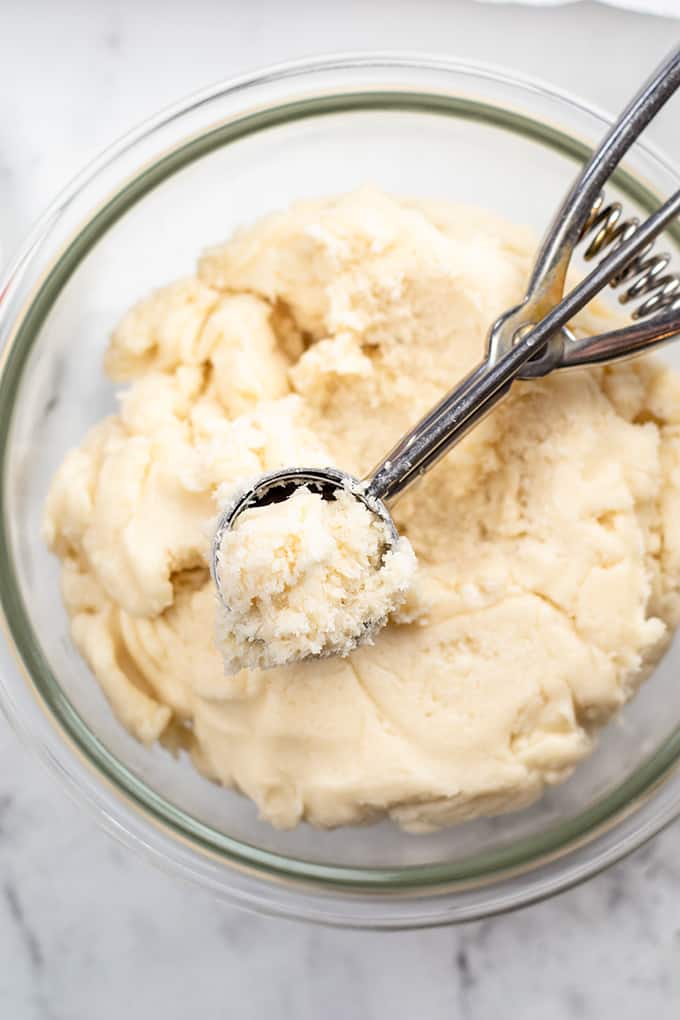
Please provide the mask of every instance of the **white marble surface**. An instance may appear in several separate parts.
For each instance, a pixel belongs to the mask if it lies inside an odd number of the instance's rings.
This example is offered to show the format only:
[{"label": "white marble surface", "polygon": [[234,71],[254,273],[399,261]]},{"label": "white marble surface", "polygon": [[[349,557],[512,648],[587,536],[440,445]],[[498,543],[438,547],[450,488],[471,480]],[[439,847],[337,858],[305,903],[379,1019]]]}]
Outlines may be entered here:
[{"label": "white marble surface", "polygon": [[[660,1020],[680,1015],[680,829],[677,825],[622,864],[580,888],[515,915],[455,929],[397,935],[331,931],[260,918],[218,905],[201,893],[161,874],[110,840],[39,766],[0,719],[0,1017],[10,1020],[132,1020],[270,1016],[287,1020],[405,1017],[432,1020],[517,1016],[527,1020],[635,1020],[648,1013]],[[206,83],[269,62],[335,49],[419,48],[501,63],[545,78],[611,109],[620,105],[645,70],[680,36],[680,23],[626,14],[588,3],[540,11],[512,6],[489,9],[468,0],[131,0],[0,0],[0,240],[7,253],[61,185],[104,145],[158,107]],[[680,159],[677,109],[654,129],[661,143]],[[0,668],[13,669],[3,649]]]}]

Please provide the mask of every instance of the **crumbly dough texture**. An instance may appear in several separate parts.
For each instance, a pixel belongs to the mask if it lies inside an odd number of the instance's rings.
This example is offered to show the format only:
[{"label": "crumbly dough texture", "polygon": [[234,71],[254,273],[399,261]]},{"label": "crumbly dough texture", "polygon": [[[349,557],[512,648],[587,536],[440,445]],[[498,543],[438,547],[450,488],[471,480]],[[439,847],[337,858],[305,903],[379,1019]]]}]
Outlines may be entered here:
[{"label": "crumbly dough texture", "polygon": [[[162,289],[129,312],[113,335],[106,357],[106,371],[123,387],[119,413],[97,425],[61,465],[48,498],[45,537],[62,562],[63,591],[75,639],[121,720],[141,741],[188,747],[202,772],[249,795],[274,826],[290,827],[302,820],[331,827],[387,814],[405,828],[420,831],[529,805],[547,785],[564,780],[591,749],[598,729],[631,697],[660,655],[680,617],[680,389],[678,378],[652,359],[517,383],[507,401],[431,472],[395,509],[395,519],[419,557],[415,583],[404,605],[377,637],[348,656],[226,675],[214,637],[215,593],[208,571],[209,527],[229,490],[262,472],[294,464],[336,464],[360,478],[416,419],[481,357],[488,323],[522,296],[535,241],[527,232],[484,212],[434,202],[399,200],[368,189],[348,196],[303,202],[259,222],[201,257],[196,276]],[[611,320],[596,306],[576,319],[576,332],[595,333]]]},{"label": "crumbly dough texture", "polygon": [[216,570],[221,596],[217,603],[217,641],[228,674],[244,669],[265,669],[286,665],[313,656],[348,655],[357,645],[372,642],[377,632],[404,601],[417,565],[410,542],[404,536],[392,543],[386,523],[345,487],[331,501],[303,486],[282,502],[245,510],[223,534],[218,549]]}]

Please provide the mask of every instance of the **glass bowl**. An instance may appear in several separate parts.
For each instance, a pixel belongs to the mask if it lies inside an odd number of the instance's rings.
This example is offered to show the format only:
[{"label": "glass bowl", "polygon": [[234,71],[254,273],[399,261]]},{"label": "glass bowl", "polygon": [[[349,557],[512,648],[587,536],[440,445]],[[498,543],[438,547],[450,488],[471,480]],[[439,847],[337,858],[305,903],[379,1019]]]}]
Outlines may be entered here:
[{"label": "glass bowl", "polygon": [[[93,677],[72,644],[59,591],[57,563],[40,538],[41,519],[48,482],[67,449],[79,441],[89,426],[115,407],[114,391],[101,372],[102,355],[110,330],[130,304],[156,286],[191,272],[200,249],[227,238],[237,226],[301,197],[344,191],[368,182],[393,192],[483,205],[541,232],[584,159],[606,128],[608,118],[544,86],[481,66],[432,58],[370,55],[301,62],[221,84],[171,109],[132,133],[85,171],[49,210],[0,284],[0,337],[4,351],[0,381],[0,593],[8,635],[23,669],[0,677],[0,699],[17,729],[112,832],[176,873],[195,879],[217,895],[268,912],[332,923],[386,928],[444,924],[506,910],[554,893],[602,869],[655,833],[680,811],[680,685],[677,680],[680,645],[676,643],[639,695],[605,731],[593,756],[531,809],[493,819],[470,822],[434,835],[410,836],[387,823],[322,833],[305,825],[284,833],[259,820],[251,802],[202,778],[185,758],[176,760],[160,747],[144,749],[118,724]],[[634,211],[645,211],[678,187],[678,175],[657,152],[638,144],[608,192]],[[678,231],[666,241],[677,248]]]}]

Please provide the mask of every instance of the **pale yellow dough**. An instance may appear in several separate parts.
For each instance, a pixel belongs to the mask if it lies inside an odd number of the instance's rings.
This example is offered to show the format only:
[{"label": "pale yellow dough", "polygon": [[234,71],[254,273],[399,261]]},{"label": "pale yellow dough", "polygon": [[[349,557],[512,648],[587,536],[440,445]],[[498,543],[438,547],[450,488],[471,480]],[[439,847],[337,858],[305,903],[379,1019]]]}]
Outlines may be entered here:
[{"label": "pale yellow dough", "polygon": [[[386,814],[414,832],[521,807],[560,780],[592,749],[596,732],[634,692],[659,657],[680,617],[680,386],[677,378],[652,359],[517,384],[507,402],[464,441],[395,510],[396,521],[417,552],[419,567],[407,601],[371,644],[342,657],[226,676],[214,636],[215,594],[207,567],[211,525],[229,490],[263,472],[292,464],[337,465],[361,478],[415,419],[481,357],[488,324],[522,295],[534,242],[525,231],[479,211],[435,203],[398,200],[369,191],[299,204],[248,229],[200,259],[197,277],[168,286],[137,306],[114,333],[106,359],[107,372],[124,387],[119,414],[100,423],[63,462],[49,494],[45,526],[48,544],[63,561],[63,591],[77,642],[122,721],[140,740],[188,747],[202,772],[249,795],[274,826],[340,825]],[[600,330],[608,317],[598,307],[577,319],[577,333]]]},{"label": "pale yellow dough", "polygon": [[346,487],[331,501],[303,486],[282,502],[244,510],[218,544],[216,571],[220,592],[217,615],[217,641],[227,672],[233,674],[244,668],[270,668],[289,664],[312,656],[347,655],[360,644],[369,643],[405,601],[417,565],[410,541],[402,536],[393,542],[386,523]]}]

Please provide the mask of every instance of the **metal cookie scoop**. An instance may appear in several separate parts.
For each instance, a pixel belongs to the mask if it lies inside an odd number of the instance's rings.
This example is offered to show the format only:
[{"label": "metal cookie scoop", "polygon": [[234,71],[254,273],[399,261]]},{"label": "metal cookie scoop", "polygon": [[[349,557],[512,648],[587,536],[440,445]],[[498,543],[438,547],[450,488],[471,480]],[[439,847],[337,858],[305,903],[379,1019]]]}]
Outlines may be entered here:
[{"label": "metal cookie scoop", "polygon": [[[634,219],[620,224],[620,206],[604,206],[601,189],[637,138],[680,85],[680,48],[669,56],[622,113],[580,175],[559,210],[539,251],[523,303],[503,314],[490,329],[485,359],[403,437],[368,477],[362,481],[334,468],[290,468],[263,475],[221,515],[212,544],[212,574],[221,595],[217,562],[222,537],[246,509],[284,500],[303,484],[331,499],[339,488],[346,488],[389,525],[390,545],[397,541],[398,533],[387,506],[419,478],[505,397],[516,379],[536,378],[555,370],[615,360],[636,355],[680,335],[680,278],[666,273],[668,255],[649,255],[655,238],[680,214],[680,190],[641,225]],[[597,336],[576,340],[566,325],[606,285],[626,288],[620,300],[645,299],[632,315],[634,324]],[[579,241],[597,231],[585,254],[586,260],[609,246],[610,253],[565,297],[564,290],[569,263]]]}]

